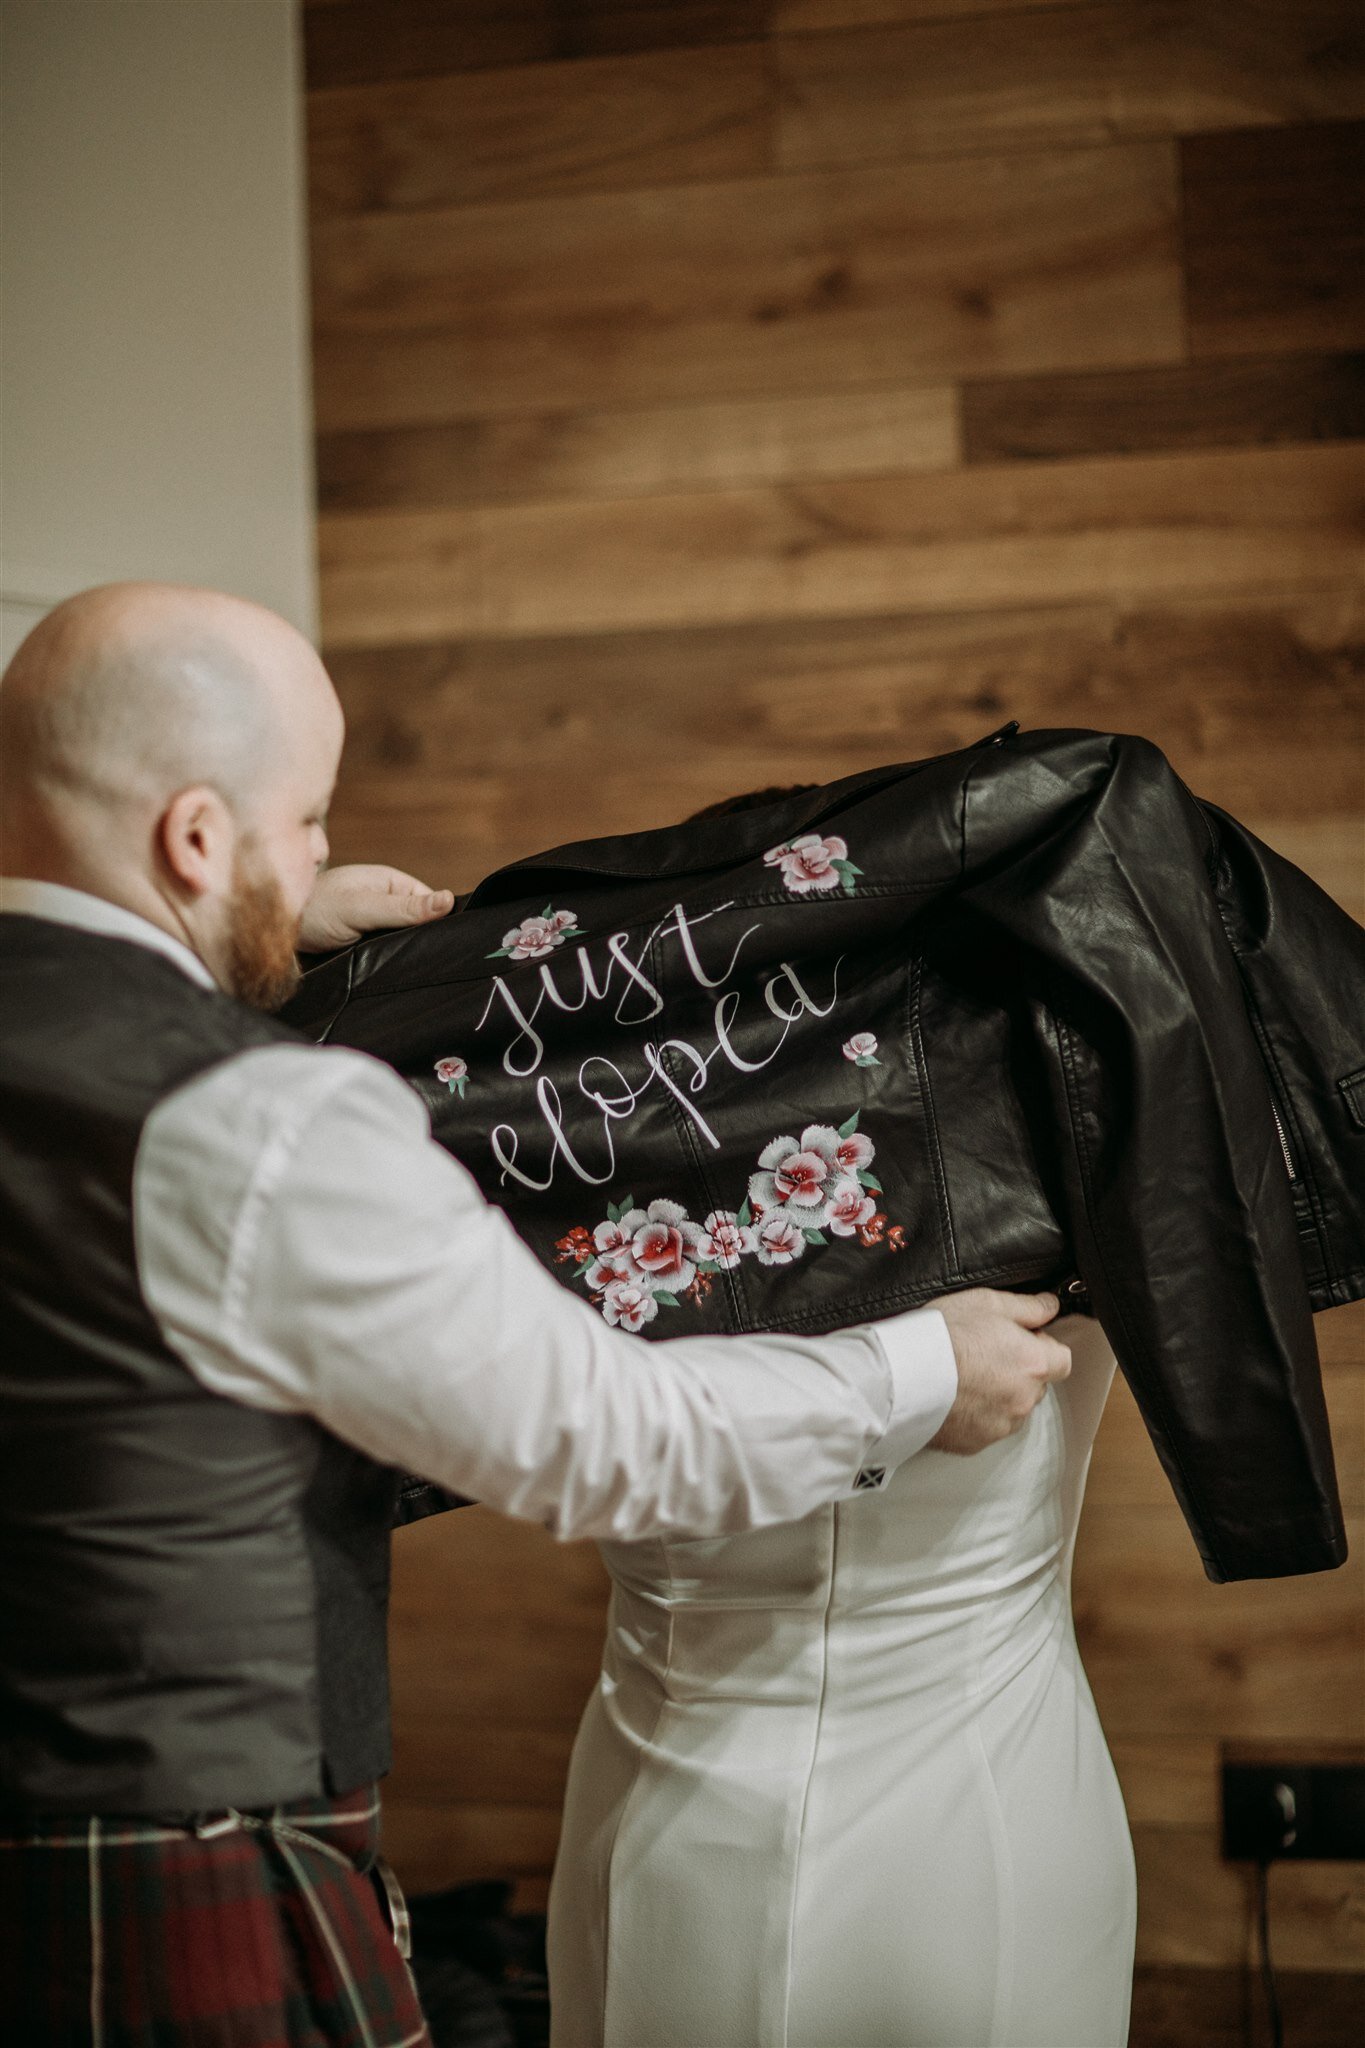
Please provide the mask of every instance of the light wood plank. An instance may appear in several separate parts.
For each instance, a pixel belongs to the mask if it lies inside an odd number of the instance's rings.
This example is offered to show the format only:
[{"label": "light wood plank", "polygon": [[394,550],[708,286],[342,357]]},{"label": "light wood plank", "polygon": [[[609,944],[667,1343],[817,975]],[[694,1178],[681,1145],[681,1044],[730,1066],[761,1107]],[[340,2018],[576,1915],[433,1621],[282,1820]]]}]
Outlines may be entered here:
[{"label": "light wood plank", "polygon": [[1177,361],[1184,345],[1175,242],[1174,158],[1169,143],[822,173],[326,221],[314,227],[315,383],[319,425],[326,430],[572,407],[836,389],[965,375]]},{"label": "light wood plank", "polygon": [[947,468],[958,461],[957,392],[949,385],[930,385],[715,402],[673,407],[602,410],[322,435],[317,448],[319,508],[321,512],[419,508],[599,495],[643,494],[774,481]]},{"label": "light wood plank", "polygon": [[1110,1736],[1109,1745],[1132,1828],[1156,1826],[1218,1828],[1221,1824],[1220,1745],[1210,1736],[1178,1737]]},{"label": "light wood plank", "polygon": [[[1113,1389],[1096,1444],[1088,1488],[1090,1500],[1111,1509],[1127,1507],[1166,1507],[1171,1498],[1170,1487],[1129,1390],[1120,1380]],[[1351,1370],[1327,1371],[1324,1375],[1341,1495],[1347,1511],[1365,1512],[1365,1362]],[[1335,1309],[1316,1319],[1319,1329],[1337,1318],[1345,1318],[1358,1334],[1361,1326],[1360,1304],[1347,1309]]]},{"label": "light wood plank", "polygon": [[[1248,1866],[1224,1864],[1220,1856],[1218,1834],[1213,1828],[1140,1826],[1134,1829],[1140,1899],[1138,1961],[1233,1967],[1246,1957],[1253,1919],[1252,1874]],[[1365,1864],[1303,1863],[1277,1864],[1271,1876],[1274,1945],[1277,1962],[1286,1969],[1357,1971],[1365,1970]]]},{"label": "light wood plank", "polygon": [[1087,461],[1036,468],[990,467],[930,477],[843,480],[795,487],[554,505],[328,517],[319,526],[324,636],[333,647],[391,644],[466,634],[524,635],[882,613],[893,607],[927,612],[1022,604],[1044,589],[1052,601],[1166,599],[1213,588],[1248,593],[1263,584],[1355,575],[1363,538],[1357,449],[1329,447]]},{"label": "light wood plank", "polygon": [[[587,636],[328,651],[350,725],[339,824],[370,789],[386,813],[447,787],[450,818],[498,831],[496,778],[520,791],[518,830],[542,831],[544,805],[571,802],[585,833],[625,829],[597,778],[612,768],[601,760],[599,707],[608,701],[623,757],[653,748],[656,823],[744,788],[821,779],[962,746],[1012,715],[1029,725],[1142,730],[1199,793],[1240,815],[1304,821],[1317,836],[1334,811],[1348,820],[1359,799],[1365,731],[1365,593],[1343,586],[1172,601],[1144,610],[1097,604]],[[693,711],[687,749],[655,748],[659,704],[685,699]],[[479,853],[461,830],[458,850],[472,861]]]},{"label": "light wood plank", "polygon": [[313,92],[308,101],[309,199],[316,214],[432,208],[541,194],[610,189],[753,174],[771,163],[772,73],[764,45],[754,43],[433,77]]},{"label": "light wood plank", "polygon": [[551,1869],[558,1842],[560,1819],[557,1807],[520,1806],[501,1803],[438,1803],[410,1800],[395,1791],[385,1798],[383,1814],[383,1848],[404,1889],[416,1894],[474,1880],[531,1876],[544,1878]]},{"label": "light wood plank", "polygon": [[[1365,112],[1365,52],[1352,36],[1358,13],[1351,0],[1304,0],[1292,7],[1223,0],[1126,0],[1041,13],[1014,14],[991,21],[988,34],[971,18],[778,40],[782,100],[777,132],[777,161],[790,168],[1067,145],[1095,145],[1120,137],[1187,134],[1295,121],[1351,118]],[[1334,47],[1344,60],[1325,63],[1323,51]]]},{"label": "light wood plank", "polygon": [[412,1700],[401,1704],[395,1724],[393,1784],[399,1796],[413,1802],[527,1805],[557,1809],[563,1796],[577,1714],[554,1725],[510,1724],[497,1715],[450,1716],[441,1705],[418,1705]]},{"label": "light wood plank", "polygon": [[1210,1585],[1174,1501],[1159,1507],[1113,1506],[1093,1494],[1084,1511],[1077,1553],[1075,1596],[1078,1637],[1104,1725],[1111,1735],[1198,1737],[1216,1729],[1224,1739],[1305,1737],[1359,1741],[1365,1731],[1360,1675],[1365,1648],[1365,1566],[1359,1517],[1351,1523],[1351,1560],[1337,1571],[1298,1578]]},{"label": "light wood plank", "polygon": [[[481,1507],[470,1507],[410,1524],[397,1532],[391,1612],[398,1622],[436,1625],[446,1620],[476,1627],[515,1626],[518,1615],[555,1613],[567,1624],[580,1616],[598,1617],[608,1581],[595,1544],[588,1542],[561,1543],[535,1524],[503,1516]],[[508,1591],[515,1583],[518,1599],[509,1602]]]},{"label": "light wood plank", "polygon": [[1190,345],[1194,356],[1257,355],[1273,351],[1355,348],[1365,343],[1365,122],[1355,121],[1192,138],[1181,144],[1186,282]]}]

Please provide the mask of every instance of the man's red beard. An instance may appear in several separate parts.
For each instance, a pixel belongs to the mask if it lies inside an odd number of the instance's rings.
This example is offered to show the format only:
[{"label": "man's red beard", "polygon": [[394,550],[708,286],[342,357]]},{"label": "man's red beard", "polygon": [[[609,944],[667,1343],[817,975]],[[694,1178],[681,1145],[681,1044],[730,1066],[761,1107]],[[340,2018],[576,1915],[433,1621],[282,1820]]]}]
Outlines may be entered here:
[{"label": "man's red beard", "polygon": [[301,976],[295,955],[300,919],[288,911],[278,882],[264,867],[238,851],[234,861],[232,892],[227,907],[225,958],[226,987],[231,994],[253,1007],[272,1013],[295,991]]}]

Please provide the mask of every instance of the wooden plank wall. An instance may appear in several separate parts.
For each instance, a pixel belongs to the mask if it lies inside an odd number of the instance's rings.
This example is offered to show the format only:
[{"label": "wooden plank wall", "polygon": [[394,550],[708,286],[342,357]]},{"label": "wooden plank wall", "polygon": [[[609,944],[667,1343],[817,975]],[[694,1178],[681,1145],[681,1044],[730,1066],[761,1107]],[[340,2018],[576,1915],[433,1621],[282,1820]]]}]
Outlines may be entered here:
[{"label": "wooden plank wall", "polygon": [[[352,726],[334,833],[337,856],[387,857],[462,888],[496,863],[568,837],[653,824],[747,785],[827,777],[956,746],[1008,717],[1141,731],[1158,741],[1197,791],[1232,808],[1361,914],[1362,449],[1365,426],[1365,35],[1355,6],[1324,0],[317,0],[307,10],[320,556],[326,649]],[[1159,1973],[1197,1964],[1225,1984],[1246,1950],[1247,1888],[1216,1854],[1216,1759],[1222,1741],[1362,1741],[1363,1316],[1349,1309],[1319,1321],[1358,1557],[1320,1580],[1209,1587],[1125,1394],[1105,1420],[1082,1537],[1077,1600],[1088,1662],[1131,1808],[1142,1873],[1141,1955]],[[477,1512],[420,1526],[400,1539],[394,1625],[397,1739],[389,1844],[411,1885],[506,1871],[543,1890],[574,1719],[595,1667],[603,1586],[596,1557]],[[1346,1865],[1276,1872],[1279,1960],[1307,1973],[1365,1965],[1365,1872]]]}]

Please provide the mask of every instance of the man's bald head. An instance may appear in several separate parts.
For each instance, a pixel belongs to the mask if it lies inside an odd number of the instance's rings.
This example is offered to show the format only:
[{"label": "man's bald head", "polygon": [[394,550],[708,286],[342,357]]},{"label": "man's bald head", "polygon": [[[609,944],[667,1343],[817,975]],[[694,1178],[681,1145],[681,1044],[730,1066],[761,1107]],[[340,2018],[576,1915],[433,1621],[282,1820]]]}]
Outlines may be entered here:
[{"label": "man's bald head", "polygon": [[169,926],[208,954],[230,890],[234,865],[247,857],[277,880],[292,910],[300,906],[326,848],[321,822],[334,780],[342,735],[341,709],[317,654],[302,635],[271,611],[221,593],[158,584],[119,584],[86,591],[56,607],[27,635],[0,681],[0,865],[6,873],[62,882],[100,894]]},{"label": "man's bald head", "polygon": [[0,757],[11,796],[66,808],[77,805],[116,811],[165,799],[198,782],[216,787],[236,811],[248,806],[280,745],[290,697],[326,681],[311,647],[285,621],[259,607],[218,593],[156,584],[122,584],[92,589],[61,603],[28,634],[0,681]]}]

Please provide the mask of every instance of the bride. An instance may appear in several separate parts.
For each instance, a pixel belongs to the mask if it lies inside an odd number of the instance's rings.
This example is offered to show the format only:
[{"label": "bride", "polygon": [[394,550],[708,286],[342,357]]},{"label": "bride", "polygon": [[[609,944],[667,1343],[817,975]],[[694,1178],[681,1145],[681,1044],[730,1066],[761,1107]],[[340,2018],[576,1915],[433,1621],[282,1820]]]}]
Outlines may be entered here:
[{"label": "bride", "polygon": [[553,2048],[1122,2048],[1127,2039],[1136,1889],[1126,1814],[1077,1649],[1068,1593],[1072,1552],[1091,1446],[1114,1370],[1114,1355],[1093,1319],[1067,1315],[1049,1330],[1072,1349],[1073,1367],[1018,1433],[969,1458],[930,1448],[899,1469],[885,1488],[830,1505],[797,1524],[736,1537],[603,1546],[613,1588],[603,1669],[576,1740],[549,1914]]},{"label": "bride", "polygon": [[[1069,1595],[1072,1555],[1091,1450],[1116,1364],[1097,1321],[1075,1314],[1048,1330],[1072,1349],[1073,1367],[1016,1434],[969,1458],[932,1446],[900,1468],[885,1487],[832,1505],[793,1525],[731,1537],[601,1546],[613,1586],[602,1671],[574,1744],[549,1921],[553,2048],[1125,2048],[1137,1917],[1135,1875],[1126,1812],[1077,1647]],[[713,807],[711,815],[754,807],[784,793],[768,790]]]}]

